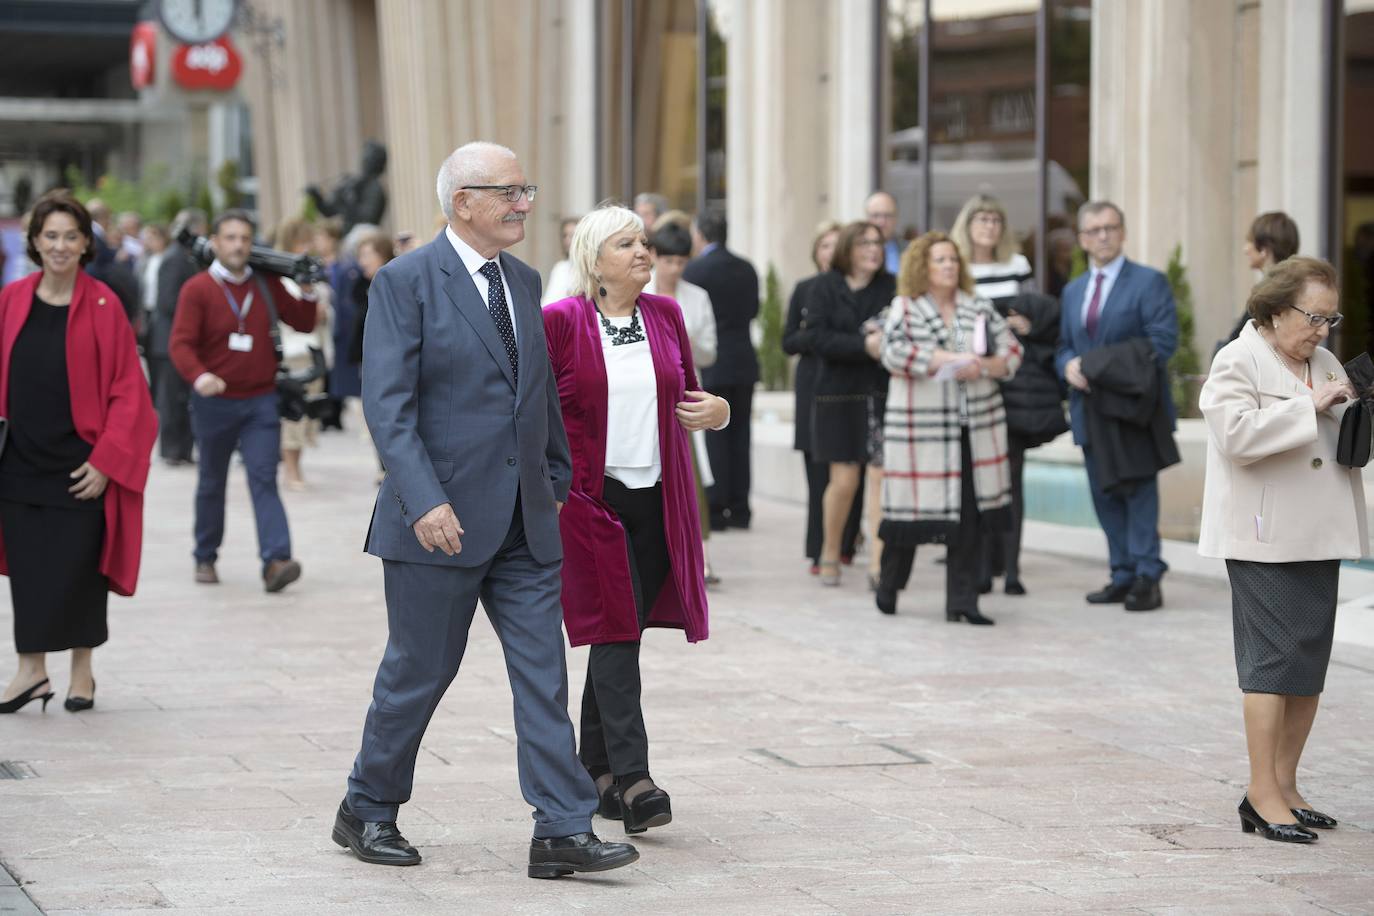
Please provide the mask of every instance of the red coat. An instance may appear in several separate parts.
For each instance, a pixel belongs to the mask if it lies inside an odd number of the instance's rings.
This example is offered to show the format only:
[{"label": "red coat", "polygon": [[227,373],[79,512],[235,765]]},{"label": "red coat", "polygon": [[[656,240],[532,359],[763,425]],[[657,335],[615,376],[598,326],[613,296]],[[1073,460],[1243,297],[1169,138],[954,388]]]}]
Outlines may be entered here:
[{"label": "red coat", "polygon": [[[76,433],[94,447],[88,461],[109,478],[104,503],[106,528],[99,569],[109,579],[109,590],[126,597],[134,593],[141,559],[143,492],[150,466],[150,456],[157,434],[157,423],[147,383],[140,366],[134,334],[118,297],[104,284],[80,270],[67,316],[66,355],[72,414]],[[8,415],[11,351],[30,311],[41,271],[14,282],[0,290],[0,416]],[[9,573],[2,536],[0,539],[0,575]],[[17,380],[16,396],[22,396],[23,380]]]},{"label": "red coat", "polygon": [[[595,306],[585,298],[568,298],[549,305],[543,312],[548,349],[557,384],[572,457],[572,487],[559,519],[563,545],[562,596],[565,623],[571,646],[634,641],[640,638],[623,528],[616,513],[603,501],[608,404],[605,363]],[[691,441],[675,416],[675,404],[685,399],[685,391],[699,388],[680,307],[670,298],[642,293],[637,300],[657,378],[659,436],[665,528],[671,571],[650,613],[647,626],[682,628],[691,643],[707,638],[708,626],[699,513],[691,462]]]}]

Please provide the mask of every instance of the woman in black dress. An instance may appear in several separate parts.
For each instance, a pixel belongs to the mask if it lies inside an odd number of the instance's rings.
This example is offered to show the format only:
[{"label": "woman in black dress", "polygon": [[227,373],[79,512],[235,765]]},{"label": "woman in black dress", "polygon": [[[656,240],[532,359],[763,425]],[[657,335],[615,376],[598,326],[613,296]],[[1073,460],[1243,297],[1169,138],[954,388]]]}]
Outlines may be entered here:
[{"label": "woman in black dress", "polygon": [[107,591],[130,595],[136,581],[141,538],[142,491],[157,425],[139,362],[133,332],[113,291],[80,269],[94,254],[90,215],[76,200],[55,192],[37,202],[28,229],[28,254],[43,270],[9,285],[0,295],[0,414],[8,418],[8,436],[0,457],[0,572],[10,575],[18,669],[0,697],[0,713],[13,713],[36,698],[45,706],[53,696],[45,667],[45,652],[72,650],[70,691],[64,706],[75,713],[94,706],[93,648],[107,641]]},{"label": "woman in black dress", "polygon": [[820,560],[820,579],[823,585],[839,585],[840,541],[865,465],[882,452],[873,432],[880,430],[888,375],[877,362],[883,333],[879,317],[895,295],[895,279],[884,270],[882,232],[873,224],[860,221],[845,226],[838,239],[830,270],[818,276],[810,291],[809,321],[812,350],[822,360],[815,386],[812,431],[812,456],[815,461],[829,464],[830,478],[823,499],[823,541]]}]

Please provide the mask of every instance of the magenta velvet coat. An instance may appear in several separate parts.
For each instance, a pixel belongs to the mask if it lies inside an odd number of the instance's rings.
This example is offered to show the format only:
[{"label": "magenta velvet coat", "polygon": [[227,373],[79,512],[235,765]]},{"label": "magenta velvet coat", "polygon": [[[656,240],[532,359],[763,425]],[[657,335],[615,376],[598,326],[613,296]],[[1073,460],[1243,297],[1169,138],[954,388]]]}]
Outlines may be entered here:
[{"label": "magenta velvet coat", "polygon": [[[544,309],[545,332],[572,455],[572,486],[559,520],[563,544],[562,601],[566,628],[571,646],[640,640],[624,530],[615,512],[603,501],[607,424],[607,378],[596,309],[590,299],[576,297],[560,300]],[[701,534],[688,435],[676,418],[675,405],[699,387],[681,309],[672,298],[641,293],[637,302],[657,376],[659,437],[665,528],[671,571],[648,617],[647,626],[682,628],[689,643],[707,638],[708,629]]]}]

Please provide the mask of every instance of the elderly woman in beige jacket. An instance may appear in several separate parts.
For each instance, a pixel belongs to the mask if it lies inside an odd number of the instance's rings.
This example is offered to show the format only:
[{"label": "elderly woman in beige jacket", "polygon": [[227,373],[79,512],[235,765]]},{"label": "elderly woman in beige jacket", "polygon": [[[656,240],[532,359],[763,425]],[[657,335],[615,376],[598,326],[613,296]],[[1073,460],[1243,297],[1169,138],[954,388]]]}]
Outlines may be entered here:
[{"label": "elderly woman in beige jacket", "polygon": [[1251,772],[1247,793],[1239,807],[1242,829],[1275,840],[1310,844],[1318,838],[1310,828],[1335,828],[1336,819],[1313,810],[1297,789],[1297,767],[1316,713],[1332,646],[1340,560],[1357,559],[1369,551],[1361,473],[1335,462],[1340,422],[1346,409],[1361,409],[1339,359],[1320,345],[1339,321],[1336,271],[1323,260],[1299,257],[1279,263],[1252,291],[1247,307],[1252,318],[1237,339],[1218,351],[1200,398],[1209,438],[1199,553],[1225,559],[1232,590],[1234,643]]}]

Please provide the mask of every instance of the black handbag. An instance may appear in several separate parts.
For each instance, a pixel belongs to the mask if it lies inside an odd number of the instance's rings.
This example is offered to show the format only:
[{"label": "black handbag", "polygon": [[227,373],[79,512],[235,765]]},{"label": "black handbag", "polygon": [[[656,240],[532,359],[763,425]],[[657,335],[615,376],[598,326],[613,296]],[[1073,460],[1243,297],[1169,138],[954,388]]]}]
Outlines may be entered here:
[{"label": "black handbag", "polygon": [[1371,444],[1374,440],[1374,420],[1370,419],[1374,406],[1370,404],[1374,397],[1374,362],[1367,353],[1362,353],[1344,366],[1357,396],[1358,403],[1349,406],[1343,416],[1338,438],[1336,459],[1339,464],[1353,468],[1364,468],[1371,458]]}]

